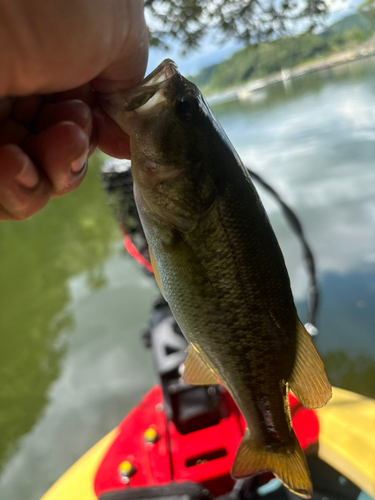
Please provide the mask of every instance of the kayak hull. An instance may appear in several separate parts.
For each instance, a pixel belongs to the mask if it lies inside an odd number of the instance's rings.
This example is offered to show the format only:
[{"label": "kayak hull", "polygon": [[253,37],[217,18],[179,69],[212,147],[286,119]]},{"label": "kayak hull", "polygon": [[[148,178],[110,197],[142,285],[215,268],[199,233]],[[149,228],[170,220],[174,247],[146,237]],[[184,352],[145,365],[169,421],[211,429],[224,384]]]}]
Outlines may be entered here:
[{"label": "kayak hull", "polygon": [[[201,483],[215,495],[230,491],[233,485],[229,472],[245,427],[242,416],[228,394],[224,395],[228,411],[227,417],[217,424],[189,434],[181,435],[171,422],[167,422],[163,407],[163,395],[160,386],[155,386],[129,414],[120,425],[101,440],[68,470],[40,500],[95,500],[109,491],[166,485],[170,483],[191,481]],[[342,389],[334,388],[332,400],[324,408],[314,411],[304,409],[292,395],[290,402],[293,426],[304,450],[308,452],[318,451],[319,457],[350,480],[371,497],[375,498],[375,400]],[[132,463],[135,472],[128,478],[122,476],[118,467],[125,461]],[[148,442],[145,438],[148,429],[153,429],[154,442]],[[264,484],[273,476],[266,473],[263,479]],[[168,435],[172,443],[172,448],[167,444]],[[220,455],[220,450],[227,450]]]}]

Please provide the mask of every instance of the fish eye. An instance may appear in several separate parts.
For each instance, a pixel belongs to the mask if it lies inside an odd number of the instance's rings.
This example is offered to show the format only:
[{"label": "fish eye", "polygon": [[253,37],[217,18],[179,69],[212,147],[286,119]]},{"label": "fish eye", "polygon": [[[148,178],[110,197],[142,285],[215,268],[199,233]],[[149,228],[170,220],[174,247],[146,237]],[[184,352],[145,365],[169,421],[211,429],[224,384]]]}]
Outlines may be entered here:
[{"label": "fish eye", "polygon": [[200,107],[198,102],[196,98],[192,96],[188,95],[189,96],[183,96],[176,99],[175,108],[177,115],[185,121],[190,122],[198,118],[200,113]]}]

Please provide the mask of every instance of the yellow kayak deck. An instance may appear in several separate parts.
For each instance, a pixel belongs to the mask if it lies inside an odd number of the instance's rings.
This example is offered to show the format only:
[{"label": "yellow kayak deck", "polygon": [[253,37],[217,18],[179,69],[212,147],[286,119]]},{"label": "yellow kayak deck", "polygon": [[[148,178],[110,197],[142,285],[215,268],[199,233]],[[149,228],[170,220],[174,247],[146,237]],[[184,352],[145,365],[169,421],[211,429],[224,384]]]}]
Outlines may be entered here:
[{"label": "yellow kayak deck", "polygon": [[40,500],[97,500],[93,485],[97,471],[103,459],[111,445],[118,435],[117,427],[104,437],[96,444],[64,473],[58,480],[43,496]]},{"label": "yellow kayak deck", "polygon": [[319,435],[319,447],[318,456],[349,479],[370,496],[375,498],[375,400],[341,389],[333,388],[333,396],[329,404],[317,411],[320,426]]},{"label": "yellow kayak deck", "polygon": [[[375,400],[338,388],[334,388],[332,400],[323,408],[317,411],[320,426],[319,437],[319,457],[349,479],[368,494],[375,499]],[[51,487],[41,500],[97,500],[93,487],[96,473],[107,451],[120,432],[116,428],[95,445],[84,455]]]}]

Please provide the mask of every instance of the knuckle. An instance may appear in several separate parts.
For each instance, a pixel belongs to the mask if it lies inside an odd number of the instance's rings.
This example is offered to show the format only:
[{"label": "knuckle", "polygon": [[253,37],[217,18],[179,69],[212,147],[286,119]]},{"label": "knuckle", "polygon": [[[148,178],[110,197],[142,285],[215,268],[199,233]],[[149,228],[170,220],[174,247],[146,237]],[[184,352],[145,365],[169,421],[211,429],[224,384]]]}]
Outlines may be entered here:
[{"label": "knuckle", "polygon": [[33,204],[23,203],[18,203],[20,204],[14,206],[12,210],[12,215],[14,216],[15,220],[22,221],[20,220],[25,220],[30,218],[41,209]]},{"label": "knuckle", "polygon": [[35,191],[31,193],[27,196],[22,195],[17,197],[11,205],[10,213],[14,216],[15,220],[25,220],[30,218],[42,209],[48,202],[50,198],[50,194],[48,190],[43,187],[38,187]]}]

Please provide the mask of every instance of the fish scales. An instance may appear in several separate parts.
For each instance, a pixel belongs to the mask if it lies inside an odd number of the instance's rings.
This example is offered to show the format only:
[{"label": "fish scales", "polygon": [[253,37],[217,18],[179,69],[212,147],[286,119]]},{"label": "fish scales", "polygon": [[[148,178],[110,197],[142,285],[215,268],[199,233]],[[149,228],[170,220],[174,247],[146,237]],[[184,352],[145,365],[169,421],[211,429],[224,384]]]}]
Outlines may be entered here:
[{"label": "fish scales", "polygon": [[[174,314],[188,340],[200,346],[215,366],[220,380],[226,383],[249,424],[250,430],[253,422],[259,422],[257,432],[261,432],[265,440],[269,435],[269,426],[264,418],[250,418],[253,413],[270,412],[264,406],[255,407],[253,401],[266,397],[280,401],[281,395],[279,385],[280,380],[287,380],[293,367],[295,319],[294,314],[284,314],[293,302],[291,293],[275,294],[275,288],[267,286],[267,274],[282,288],[284,268],[276,265],[272,267],[265,266],[264,253],[260,250],[264,244],[270,245],[275,244],[272,232],[268,236],[260,227],[259,236],[265,241],[261,242],[254,229],[259,218],[258,209],[250,211],[255,203],[242,203],[239,207],[235,197],[230,197],[227,192],[230,188],[227,184],[225,196],[218,197],[215,206],[206,217],[201,220],[194,232],[181,236],[185,242],[177,241],[174,245],[180,245],[180,251],[169,254],[151,228],[146,228],[146,235],[160,264],[163,284],[165,294],[174,305]],[[265,296],[275,318],[283,314],[283,324],[278,326],[261,310]],[[290,432],[281,405],[278,432],[282,436]],[[241,218],[241,210],[247,214],[247,222],[251,227],[250,234],[242,224],[236,226],[235,221]],[[192,266],[199,262],[201,283],[197,288],[195,274],[190,271],[190,261]],[[206,248],[217,248],[218,258],[212,259]],[[259,257],[250,262],[245,256],[249,254],[249,250]],[[285,330],[292,332],[292,336],[283,335]],[[275,372],[276,377],[263,376]],[[228,332],[233,332],[229,339]]]},{"label": "fish scales", "polygon": [[292,427],[287,397],[290,386],[304,406],[311,408],[323,406],[331,396],[331,389],[321,361],[307,333],[297,317],[283,256],[259,197],[245,168],[198,89],[179,74],[173,62],[167,60],[148,76],[139,87],[102,97],[101,104],[111,117],[130,135],[135,198],[150,250],[151,260],[158,284],[189,344],[183,380],[195,384],[210,384],[219,381],[228,389],[244,416],[247,427],[232,469],[233,478],[242,478],[270,469],[290,490],[305,498],[312,495],[312,487],[305,459]]}]

